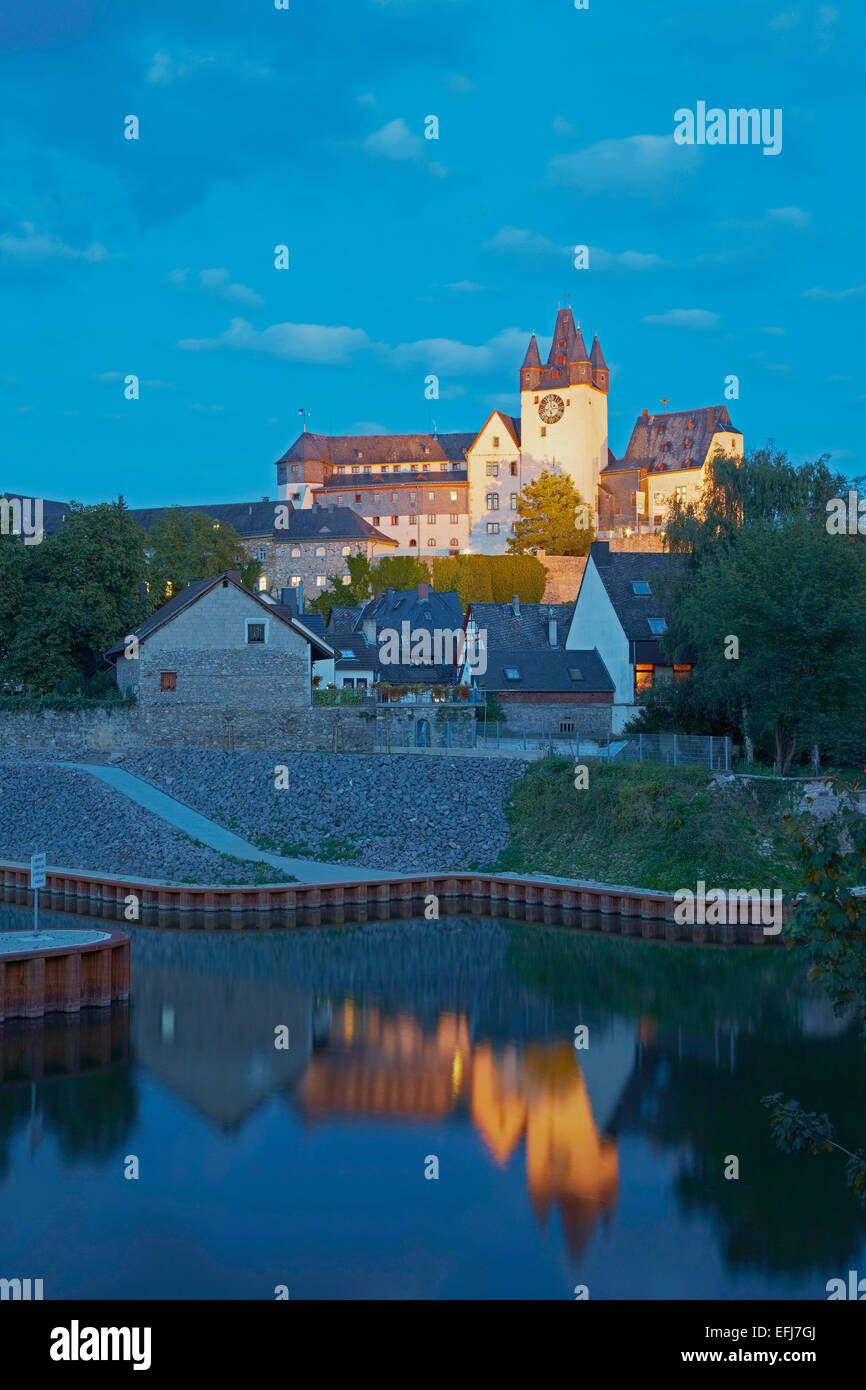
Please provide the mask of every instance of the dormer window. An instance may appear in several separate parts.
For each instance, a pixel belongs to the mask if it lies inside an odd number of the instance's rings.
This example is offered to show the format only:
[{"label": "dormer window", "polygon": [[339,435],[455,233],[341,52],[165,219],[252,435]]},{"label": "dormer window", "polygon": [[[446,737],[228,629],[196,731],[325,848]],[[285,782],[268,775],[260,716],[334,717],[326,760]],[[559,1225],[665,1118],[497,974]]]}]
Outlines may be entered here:
[{"label": "dormer window", "polygon": [[565,356],[561,354],[558,354],[555,359],[556,363],[561,364],[565,362]]},{"label": "dormer window", "polygon": [[689,429],[690,428],[694,428],[695,423],[693,419],[689,419],[687,423]]},{"label": "dormer window", "polygon": [[651,595],[651,590],[649,582],[645,580],[635,580],[632,585],[634,595]]},{"label": "dormer window", "polygon": [[654,636],[661,636],[667,629],[667,621],[661,618],[652,618],[647,620],[651,631]]},{"label": "dormer window", "polygon": [[504,675],[507,680],[512,681],[517,681],[521,679],[520,668],[513,666],[508,666],[504,668]]}]

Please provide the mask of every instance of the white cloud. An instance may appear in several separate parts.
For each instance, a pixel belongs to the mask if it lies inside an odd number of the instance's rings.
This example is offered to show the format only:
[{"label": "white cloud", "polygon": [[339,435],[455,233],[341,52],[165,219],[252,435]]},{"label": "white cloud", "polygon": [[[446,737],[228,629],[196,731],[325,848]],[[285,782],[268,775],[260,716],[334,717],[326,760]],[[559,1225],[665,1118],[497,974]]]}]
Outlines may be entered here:
[{"label": "white cloud", "polygon": [[379,129],[367,136],[363,143],[364,150],[372,154],[392,160],[401,161],[407,160],[420,161],[424,153],[424,142],[421,137],[411,132],[404,118],[400,117],[387,123]]},{"label": "white cloud", "polygon": [[807,225],[811,219],[810,213],[796,206],[790,206],[768,209],[767,215],[769,220],[788,224],[794,226],[801,227]]},{"label": "white cloud", "polygon": [[831,291],[821,287],[814,287],[804,292],[804,297],[815,299],[831,301],[841,301],[866,295],[866,284],[857,286],[837,291]]},{"label": "white cloud", "polygon": [[81,249],[73,247],[55,235],[37,234],[33,223],[25,222],[18,225],[21,236],[8,233],[0,235],[0,254],[25,262],[36,262],[52,260],[82,260],[92,263],[102,262],[109,258],[108,250],[100,243],[94,242],[88,247]]},{"label": "white cloud", "polygon": [[691,171],[700,160],[700,152],[695,146],[676,145],[671,135],[637,135],[617,140],[606,139],[573,154],[553,156],[548,166],[548,178],[550,183],[578,188],[588,193],[617,192],[632,195],[640,195],[654,191],[669,193],[671,177]]},{"label": "white cloud", "polygon": [[260,352],[285,360],[315,364],[338,364],[348,361],[356,352],[374,346],[364,331],[347,327],[286,323],[272,325],[263,330],[255,330],[245,319],[233,319],[229,328],[216,339],[183,339],[176,346],[191,351],[209,351],[232,350]]},{"label": "white cloud", "polygon": [[705,330],[717,327],[720,322],[720,316],[714,312],[698,309],[672,309],[663,314],[645,316],[641,321],[647,324],[659,326],[670,326]]},{"label": "white cloud", "polygon": [[452,89],[460,93],[465,94],[471,93],[474,89],[473,84],[470,79],[462,75],[455,74],[449,80],[449,84]]},{"label": "white cloud", "polygon": [[668,266],[672,263],[654,253],[642,253],[634,251],[626,251],[618,253],[610,253],[600,248],[589,247],[589,269],[610,269],[619,268],[635,271],[654,269]]},{"label": "white cloud", "polygon": [[508,327],[482,345],[465,344],[457,340],[437,338],[401,344],[390,352],[391,363],[399,369],[417,366],[434,373],[465,375],[483,375],[513,366],[515,360],[521,361],[531,336],[527,331]]},{"label": "white cloud", "polygon": [[577,128],[571,123],[561,116],[556,116],[552,123],[552,128],[555,133],[565,136],[570,136],[577,133]]},{"label": "white cloud", "polygon": [[186,54],[179,58],[173,58],[170,54],[163,52],[156,52],[146,73],[146,80],[150,83],[160,85],[168,85],[214,63],[214,55]]},{"label": "white cloud", "polygon": [[229,272],[226,268],[202,269],[199,277],[201,284],[221,297],[252,306],[261,305],[264,301],[261,295],[243,284],[231,282]]},{"label": "white cloud", "polygon": [[530,257],[535,259],[554,258],[561,258],[567,255],[573,256],[573,247],[558,245],[549,238],[525,228],[506,226],[501,229],[491,240],[483,244],[483,249],[499,251],[504,253]]},{"label": "white cloud", "polygon": [[786,336],[786,331],[784,328],[776,326],[766,326],[761,329],[762,333],[772,336]]}]

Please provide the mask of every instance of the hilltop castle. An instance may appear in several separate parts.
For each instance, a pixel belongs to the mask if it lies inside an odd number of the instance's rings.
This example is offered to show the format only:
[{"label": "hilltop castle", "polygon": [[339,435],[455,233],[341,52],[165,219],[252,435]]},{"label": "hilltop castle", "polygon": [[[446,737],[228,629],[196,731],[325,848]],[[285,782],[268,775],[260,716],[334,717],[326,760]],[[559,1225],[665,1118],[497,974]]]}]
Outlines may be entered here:
[{"label": "hilltop castle", "polygon": [[607,410],[609,372],[597,335],[589,352],[570,308],[558,310],[548,361],[544,364],[533,332],[520,373],[520,419],[495,409],[477,433],[341,436],[303,432],[277,463],[278,497],[301,509],[350,507],[399,552],[438,556],[461,551],[492,554],[505,553],[521,490],[545,471],[568,474],[594,515],[597,536],[605,538],[657,532],[674,497],[690,501],[699,494],[709,459],[717,453],[742,455],[742,435],[734,427],[724,405],[638,417],[623,458],[618,460],[609,447]]}]

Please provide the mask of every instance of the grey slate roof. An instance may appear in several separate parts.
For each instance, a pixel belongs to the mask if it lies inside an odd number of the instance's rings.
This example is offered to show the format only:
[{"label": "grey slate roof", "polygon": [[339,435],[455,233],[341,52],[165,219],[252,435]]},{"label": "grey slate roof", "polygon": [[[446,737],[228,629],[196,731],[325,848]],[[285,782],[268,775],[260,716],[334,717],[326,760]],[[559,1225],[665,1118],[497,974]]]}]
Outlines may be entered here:
[{"label": "grey slate roof", "polygon": [[[607,542],[593,542],[590,552],[605,590],[616,612],[626,637],[630,640],[657,640],[649,626],[649,618],[670,618],[668,592],[677,576],[685,571],[688,561],[686,555],[655,553],[611,552]],[[648,581],[651,591],[650,595],[635,595],[632,584],[642,580]]]},{"label": "grey slate roof", "polygon": [[306,432],[299,437],[280,459],[279,463],[306,460],[321,460],[335,465],[364,463],[381,465],[405,462],[461,461],[475,437],[475,433],[415,434],[330,436]]},{"label": "grey slate roof", "polygon": [[639,465],[654,473],[701,466],[705,459],[715,433],[721,431],[740,433],[732,424],[726,406],[720,405],[662,414],[640,415],[636,422],[622,462]]},{"label": "grey slate roof", "polygon": [[354,632],[357,621],[365,606],[362,602],[353,606],[335,605],[331,607],[326,626],[326,631],[331,634],[342,634]]},{"label": "grey slate roof", "polygon": [[519,603],[519,617],[515,617],[511,603],[471,602],[470,613],[478,629],[487,631],[487,645],[494,649],[549,650],[548,622],[551,617],[557,622],[557,647],[563,648],[575,603],[553,604],[537,604]]},{"label": "grey slate roof", "polygon": [[[499,692],[514,691],[559,693],[570,692],[609,693],[614,691],[615,686],[597,650],[556,650],[548,647],[547,650],[528,650],[524,648],[504,648],[488,650],[486,673],[476,676],[476,684],[481,690]],[[505,668],[517,668],[520,673],[520,680],[509,679],[505,674]],[[579,678],[575,678],[573,672],[579,672]]]},{"label": "grey slate roof", "polygon": [[232,526],[243,539],[267,538],[277,543],[294,543],[316,541],[364,539],[395,544],[392,539],[369,524],[356,512],[349,507],[330,508],[325,512],[315,509],[290,508],[287,519],[289,524],[276,529],[277,509],[290,504],[274,500],[218,504],[185,505],[174,508],[133,509],[130,514],[149,533],[172,511],[184,513],[199,512],[215,521]]},{"label": "grey slate roof", "polygon": [[358,627],[365,618],[376,618],[377,632],[384,628],[396,628],[399,632],[401,623],[409,621],[413,630],[424,629],[431,632],[436,628],[462,629],[464,618],[459,598],[456,592],[438,593],[429,585],[426,597],[421,598],[417,588],[407,591],[386,590],[382,597],[369,599],[358,621]]},{"label": "grey slate roof", "polygon": [[[465,467],[444,472],[403,471],[387,474],[376,473],[358,474],[333,474],[316,489],[316,499],[330,493],[346,493],[374,488],[384,489],[411,486],[422,487],[433,486],[452,487],[457,483],[467,483],[468,472]],[[383,511],[387,509],[383,501]]]},{"label": "grey slate roof", "polygon": [[[268,603],[241,583],[238,571],[225,571],[209,579],[192,581],[141,623],[133,632],[141,642],[199,599],[205,593],[225,580],[255,601],[263,609],[263,616],[273,613],[282,621],[299,630],[298,623],[306,625],[304,618],[298,619],[291,609],[279,604]],[[332,648],[327,640],[314,634],[312,640],[303,633],[325,660],[332,655]],[[121,654],[125,646],[125,639],[121,640],[105,652],[105,660]]]}]

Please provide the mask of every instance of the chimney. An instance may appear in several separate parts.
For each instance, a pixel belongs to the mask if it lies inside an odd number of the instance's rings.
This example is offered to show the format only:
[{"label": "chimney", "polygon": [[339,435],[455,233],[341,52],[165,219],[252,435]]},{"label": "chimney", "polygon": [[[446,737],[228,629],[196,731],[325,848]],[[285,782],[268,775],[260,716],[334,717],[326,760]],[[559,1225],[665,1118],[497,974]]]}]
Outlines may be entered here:
[{"label": "chimney", "polygon": [[590,556],[595,562],[597,566],[604,566],[610,564],[610,546],[608,541],[592,541],[590,548]]},{"label": "chimney", "polygon": [[520,605],[519,596],[515,594],[512,597],[512,609],[514,617],[520,619]]},{"label": "chimney", "polygon": [[291,587],[281,587],[280,592],[280,604],[286,607],[295,608],[295,590]]},{"label": "chimney", "polygon": [[428,583],[424,582],[419,582],[417,587],[418,589],[418,597],[419,601],[426,601],[429,596],[429,591],[430,587]]},{"label": "chimney", "polygon": [[302,616],[304,611],[303,579],[299,579],[299,583],[295,587],[296,591],[297,607],[299,616]]},{"label": "chimney", "polygon": [[241,575],[240,571],[235,569],[236,570],[230,570],[225,572],[227,577],[239,584],[241,583]]},{"label": "chimney", "polygon": [[138,592],[139,602],[143,604],[147,602],[148,598],[148,586],[146,582],[141,582],[138,587]]},{"label": "chimney", "polygon": [[649,409],[645,408],[642,411],[642,417],[647,419],[648,415],[648,410]]},{"label": "chimney", "polygon": [[261,500],[263,501],[261,502],[267,502],[269,499],[267,495],[263,495]]},{"label": "chimney", "polygon": [[548,618],[548,631],[549,645],[553,648],[557,648],[557,621],[550,612]]}]

